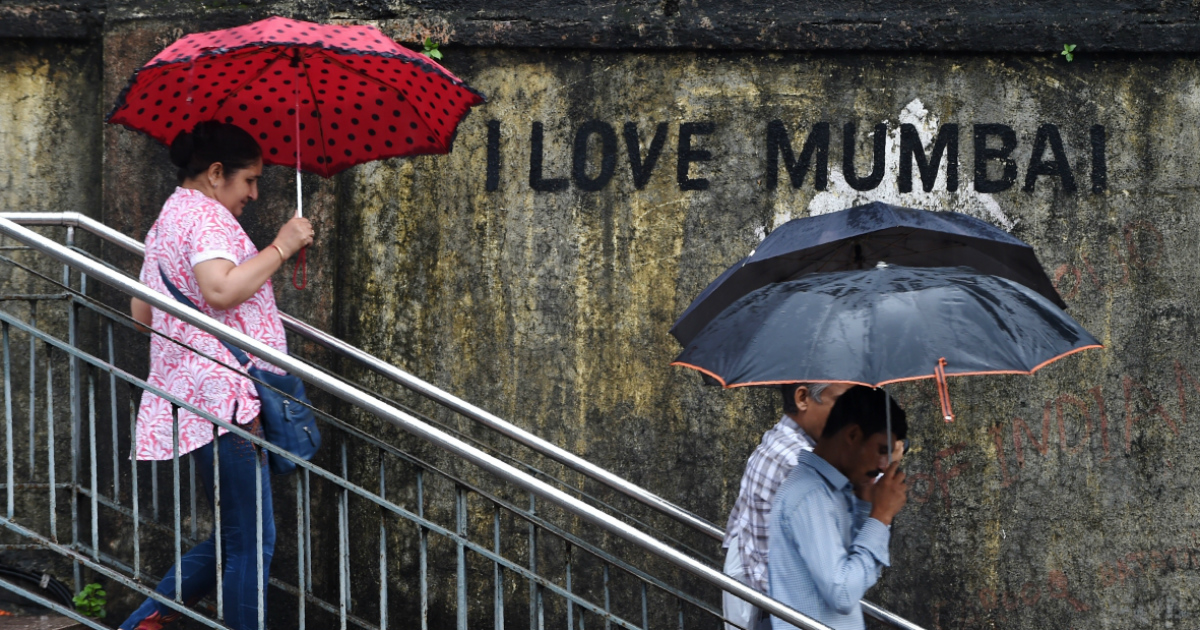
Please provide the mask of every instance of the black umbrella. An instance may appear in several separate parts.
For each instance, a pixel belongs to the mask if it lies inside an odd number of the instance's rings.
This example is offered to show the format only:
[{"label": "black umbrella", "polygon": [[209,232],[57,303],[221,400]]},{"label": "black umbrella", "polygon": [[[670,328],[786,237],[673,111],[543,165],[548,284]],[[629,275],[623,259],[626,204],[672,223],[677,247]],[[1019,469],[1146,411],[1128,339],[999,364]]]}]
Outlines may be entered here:
[{"label": "black umbrella", "polygon": [[1061,308],[1066,308],[1030,246],[1004,231],[976,218],[953,212],[934,212],[905,208],[875,202],[838,212],[789,221],[773,231],[754,252],[731,267],[707,287],[678,318],[670,331],[684,346],[713,318],[739,298],[768,284],[795,279],[809,273],[873,268],[877,262],[915,267],[969,267],[980,273],[1007,278],[1031,288]]},{"label": "black umbrella", "polygon": [[717,380],[724,387],[814,382],[851,382],[876,387],[895,382],[931,378],[938,380],[947,419],[952,416],[944,388],[945,376],[992,374],[1030,374],[1057,359],[1088,348],[1102,347],[1097,340],[1047,298],[1017,282],[963,268],[916,268],[884,265],[868,270],[812,274],[797,280],[768,285],[736,301],[698,333],[672,364],[695,369]]}]

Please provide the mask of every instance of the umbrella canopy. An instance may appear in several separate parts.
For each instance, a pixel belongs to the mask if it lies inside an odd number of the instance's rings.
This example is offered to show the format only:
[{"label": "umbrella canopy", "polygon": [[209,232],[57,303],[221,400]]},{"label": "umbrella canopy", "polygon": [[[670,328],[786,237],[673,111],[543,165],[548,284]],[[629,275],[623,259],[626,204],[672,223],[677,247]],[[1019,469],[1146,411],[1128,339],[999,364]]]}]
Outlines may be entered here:
[{"label": "umbrella canopy", "polygon": [[1088,332],[1045,297],[1023,285],[1004,278],[979,274],[967,268],[917,268],[883,266],[875,269],[809,275],[797,280],[768,285],[738,300],[703,329],[673,363],[706,373],[725,387],[812,382],[850,382],[876,387],[899,381],[983,374],[1029,374],[1060,358],[1085,349],[1103,347]]},{"label": "umbrella canopy", "polygon": [[203,120],[218,120],[238,125],[258,138],[266,164],[292,165],[328,177],[356,164],[382,158],[449,152],[457,126],[470,108],[484,102],[484,97],[431,59],[400,46],[371,25],[323,25],[277,17],[234,28],[188,35],[167,47],[134,75],[107,120],[143,132],[165,144]]},{"label": "umbrella canopy", "polygon": [[838,212],[789,221],[773,231],[751,254],[728,269],[705,289],[678,318],[670,332],[685,346],[718,314],[744,295],[772,283],[796,279],[808,273],[872,268],[877,262],[915,267],[969,267],[980,273],[1007,278],[1031,288],[1061,308],[1066,307],[1028,244],[983,221],[960,213],[924,211],[875,202]]}]

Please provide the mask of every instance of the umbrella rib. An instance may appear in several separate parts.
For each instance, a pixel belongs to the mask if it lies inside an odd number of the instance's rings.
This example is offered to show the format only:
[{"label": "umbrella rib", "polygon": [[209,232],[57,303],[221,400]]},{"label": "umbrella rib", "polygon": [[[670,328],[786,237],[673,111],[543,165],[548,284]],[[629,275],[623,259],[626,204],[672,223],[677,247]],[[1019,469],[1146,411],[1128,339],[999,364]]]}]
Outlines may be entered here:
[{"label": "umbrella rib", "polygon": [[[320,110],[316,93],[311,82],[311,65],[304,60],[302,55],[301,62],[304,68],[303,76],[309,88],[311,100],[313,108],[317,113],[317,120],[321,121],[324,115]],[[325,161],[323,171],[328,172],[331,162],[326,147],[323,124],[319,122],[316,126],[320,139],[319,146]],[[297,104],[296,116],[300,116],[299,104]],[[324,173],[319,173],[325,176],[329,176]]]},{"label": "umbrella rib", "polygon": [[[272,65],[281,58],[286,58],[286,53],[281,51],[277,54],[275,59],[269,61],[254,75],[227,95],[218,101],[214,109],[213,117],[215,118],[217,114],[226,103],[236,95],[263,75],[267,70]],[[253,51],[251,55],[246,55],[246,57],[253,56]],[[255,51],[261,51],[261,48]]]},{"label": "umbrella rib", "polygon": [[351,72],[383,87],[391,90],[403,98],[403,102],[409,109],[415,113],[417,118],[431,136],[437,138],[440,134],[436,133],[425,120],[415,106],[412,105],[409,97],[404,95],[399,88],[388,84],[362,72],[358,69],[349,66],[336,57],[327,54],[322,57],[328,59],[333,63]]}]

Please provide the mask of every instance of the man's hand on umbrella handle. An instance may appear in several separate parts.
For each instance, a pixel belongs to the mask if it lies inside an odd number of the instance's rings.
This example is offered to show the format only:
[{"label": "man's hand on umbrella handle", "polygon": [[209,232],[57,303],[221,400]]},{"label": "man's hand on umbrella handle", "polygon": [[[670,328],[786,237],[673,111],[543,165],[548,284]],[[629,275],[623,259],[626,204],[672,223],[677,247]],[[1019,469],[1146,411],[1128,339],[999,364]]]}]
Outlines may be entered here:
[{"label": "man's hand on umbrella handle", "polygon": [[906,480],[906,474],[899,470],[899,462],[895,461],[890,465],[879,480],[875,482],[869,493],[871,497],[872,507],[870,517],[890,526],[895,515],[903,508],[907,501],[908,486]]},{"label": "man's hand on umbrella handle", "polygon": [[288,221],[280,230],[273,244],[283,250],[285,257],[289,258],[299,252],[302,248],[310,246],[313,242],[314,231],[309,220],[304,218],[296,217]]}]

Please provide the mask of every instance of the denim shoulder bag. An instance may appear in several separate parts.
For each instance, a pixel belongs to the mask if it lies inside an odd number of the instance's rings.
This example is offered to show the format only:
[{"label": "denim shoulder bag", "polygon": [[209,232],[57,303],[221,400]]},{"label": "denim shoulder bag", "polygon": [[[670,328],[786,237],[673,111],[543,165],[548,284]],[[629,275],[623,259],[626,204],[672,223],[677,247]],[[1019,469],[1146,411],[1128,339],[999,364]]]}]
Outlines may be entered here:
[{"label": "denim shoulder bag", "polygon": [[[282,375],[256,368],[245,351],[217,338],[230,352],[253,380],[260,399],[262,424],[266,439],[271,443],[306,461],[313,457],[321,445],[321,438],[311,406],[301,379],[289,374]],[[270,468],[275,475],[283,475],[293,472],[296,466],[293,462],[281,457],[269,457]],[[178,290],[160,268],[160,274],[166,287],[177,301],[199,311],[195,304]]]}]

